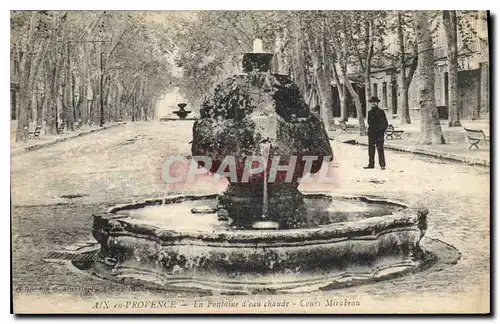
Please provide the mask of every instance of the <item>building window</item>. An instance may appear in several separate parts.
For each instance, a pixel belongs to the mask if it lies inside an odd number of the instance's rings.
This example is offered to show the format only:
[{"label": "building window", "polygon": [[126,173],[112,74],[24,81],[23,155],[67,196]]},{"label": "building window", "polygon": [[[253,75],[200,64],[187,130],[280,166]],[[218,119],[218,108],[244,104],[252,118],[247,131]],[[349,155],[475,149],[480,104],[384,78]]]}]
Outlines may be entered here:
[{"label": "building window", "polygon": [[373,83],[373,87],[372,96],[378,96],[378,85],[377,83]]},{"label": "building window", "polygon": [[448,72],[445,72],[444,75],[444,98],[445,100],[444,105],[447,106],[449,105],[449,87]]}]

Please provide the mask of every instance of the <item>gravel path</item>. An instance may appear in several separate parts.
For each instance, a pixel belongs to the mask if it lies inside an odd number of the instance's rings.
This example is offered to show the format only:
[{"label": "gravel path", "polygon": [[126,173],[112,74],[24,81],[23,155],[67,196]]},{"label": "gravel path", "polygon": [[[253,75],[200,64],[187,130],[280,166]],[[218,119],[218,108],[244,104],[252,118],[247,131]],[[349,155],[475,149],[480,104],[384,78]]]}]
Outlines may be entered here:
[{"label": "gravel path", "polygon": [[[161,179],[161,167],[167,155],[189,155],[192,122],[183,122],[141,123],[124,125],[14,157],[11,169],[12,182],[13,278],[14,289],[22,290],[28,287],[95,287],[91,296],[112,294],[120,289],[119,285],[104,282],[97,284],[94,279],[75,274],[61,265],[43,262],[40,258],[48,252],[78,241],[91,239],[91,212],[104,205],[151,197],[160,197],[177,193],[208,193],[222,190],[209,183],[201,183],[188,188],[168,188]],[[392,301],[400,301],[415,297],[424,298],[439,298],[445,301],[463,299],[469,302],[471,308],[487,304],[489,299],[490,244],[490,174],[487,168],[447,162],[405,153],[386,152],[387,170],[365,170],[361,167],[367,164],[367,148],[332,142],[336,161],[335,175],[338,181],[334,184],[301,188],[305,190],[314,189],[337,194],[378,195],[416,205],[425,205],[429,210],[427,236],[444,241],[454,246],[463,254],[458,264],[438,272],[422,273],[368,285],[343,289],[340,296]],[[469,296],[481,294],[484,300],[476,300]],[[66,195],[80,196],[73,198],[60,198]]]}]

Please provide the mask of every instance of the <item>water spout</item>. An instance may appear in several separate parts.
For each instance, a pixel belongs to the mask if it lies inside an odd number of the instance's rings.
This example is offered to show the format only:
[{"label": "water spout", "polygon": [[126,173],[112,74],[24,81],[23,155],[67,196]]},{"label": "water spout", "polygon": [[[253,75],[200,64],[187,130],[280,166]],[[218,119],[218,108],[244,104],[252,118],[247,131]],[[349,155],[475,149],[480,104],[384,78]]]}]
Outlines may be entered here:
[{"label": "water spout", "polygon": [[278,116],[270,101],[264,102],[259,105],[259,111],[251,114],[250,118],[254,124],[254,138],[255,142],[260,143],[267,140],[270,142],[275,142],[278,137]]},{"label": "water spout", "polygon": [[268,202],[267,181],[267,167],[269,155],[270,147],[270,142],[267,140],[263,140],[259,145],[260,147],[262,162],[264,166],[264,171],[263,192],[263,204],[262,219],[267,219],[268,211]]}]

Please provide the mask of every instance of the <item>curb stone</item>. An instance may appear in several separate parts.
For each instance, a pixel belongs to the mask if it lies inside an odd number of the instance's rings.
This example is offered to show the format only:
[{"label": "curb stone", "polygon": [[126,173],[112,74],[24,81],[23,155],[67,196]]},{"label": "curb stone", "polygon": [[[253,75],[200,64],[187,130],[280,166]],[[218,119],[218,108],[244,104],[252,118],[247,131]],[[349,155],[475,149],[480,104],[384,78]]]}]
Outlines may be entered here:
[{"label": "curb stone", "polygon": [[16,150],[11,153],[11,156],[14,156],[26,153],[32,151],[47,147],[72,139],[82,136],[101,131],[114,127],[126,124],[126,122],[122,122],[120,123],[114,124],[93,129],[74,134],[70,136],[58,138],[52,141],[44,143],[31,145],[27,147],[21,148]]},{"label": "curb stone", "polygon": [[[415,154],[428,156],[452,161],[466,163],[472,165],[477,165],[481,166],[490,167],[490,161],[486,159],[477,158],[473,157],[460,155],[458,154],[439,151],[427,149],[417,148],[411,148],[400,145],[389,143],[385,143],[383,147],[391,150],[405,152]],[[353,139],[341,141],[344,143],[351,144],[355,144],[359,145],[368,146],[368,143],[356,139],[352,140]]]}]

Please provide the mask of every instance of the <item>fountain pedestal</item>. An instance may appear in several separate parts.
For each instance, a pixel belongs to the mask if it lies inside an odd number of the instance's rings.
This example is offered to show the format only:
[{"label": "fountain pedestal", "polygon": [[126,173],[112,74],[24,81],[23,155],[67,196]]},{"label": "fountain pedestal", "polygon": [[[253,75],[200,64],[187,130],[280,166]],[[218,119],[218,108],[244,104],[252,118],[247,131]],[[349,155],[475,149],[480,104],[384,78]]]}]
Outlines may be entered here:
[{"label": "fountain pedestal", "polygon": [[[273,53],[254,52],[245,54],[243,58],[243,68],[245,73],[229,77],[216,87],[212,95],[204,101],[201,110],[201,118],[194,123],[193,130],[192,153],[194,160],[198,156],[210,157],[212,161],[211,172],[216,173],[226,156],[235,157],[237,179],[230,179],[230,185],[220,199],[221,208],[226,209],[237,226],[249,229],[253,227],[253,223],[267,221],[277,222],[282,229],[300,227],[304,213],[302,194],[297,190],[299,178],[303,176],[306,163],[305,157],[315,156],[309,173],[317,173],[325,160],[329,162],[333,155],[327,134],[318,115],[310,111],[298,88],[287,75],[272,75],[269,68]],[[265,167],[262,171],[253,173],[250,177],[245,177],[245,166],[253,156],[262,156],[261,146],[264,142],[268,147],[264,161]],[[294,175],[287,181],[285,172],[279,172],[274,180],[269,180],[271,161],[278,156],[280,165],[287,165],[296,158],[295,167],[288,171]],[[268,216],[264,210],[269,205]],[[263,189],[268,181],[268,188]],[[267,195],[268,202],[264,203]]]},{"label": "fountain pedestal", "polygon": [[[298,292],[339,287],[386,278],[418,269],[424,262],[419,243],[425,233],[427,210],[406,208],[403,204],[363,197],[334,197],[322,194],[303,194],[297,188],[306,167],[310,173],[318,173],[324,161],[329,162],[333,155],[327,134],[319,116],[309,110],[298,88],[288,76],[271,74],[269,67],[272,53],[247,53],[243,59],[245,73],[225,79],[204,102],[200,112],[201,118],[193,124],[192,157],[204,166],[207,155],[211,160],[210,172],[224,172],[228,156],[234,163],[235,177],[228,177],[230,184],[222,195],[169,197],[116,207],[94,215],[93,235],[100,244],[99,258],[95,263],[95,270],[100,276],[113,280],[145,284],[168,289],[198,289],[221,293]],[[274,180],[270,181],[273,160],[281,165],[294,163],[285,174],[277,172]],[[255,172],[246,172],[249,165]]]},{"label": "fountain pedestal", "polygon": [[[267,208],[265,208],[263,199],[264,191],[261,186],[252,184],[231,184],[222,195],[218,198],[219,206],[227,211],[233,221],[233,225],[241,229],[246,229],[255,228],[254,223],[266,221],[277,223],[275,224],[269,224],[269,228],[279,228],[283,229],[294,228],[299,228],[307,222],[305,209],[303,195],[294,184],[268,184],[267,201]],[[259,228],[263,228],[261,224]]]}]

